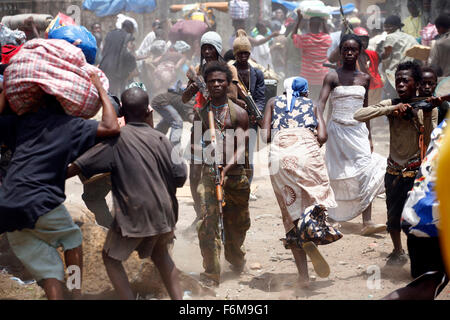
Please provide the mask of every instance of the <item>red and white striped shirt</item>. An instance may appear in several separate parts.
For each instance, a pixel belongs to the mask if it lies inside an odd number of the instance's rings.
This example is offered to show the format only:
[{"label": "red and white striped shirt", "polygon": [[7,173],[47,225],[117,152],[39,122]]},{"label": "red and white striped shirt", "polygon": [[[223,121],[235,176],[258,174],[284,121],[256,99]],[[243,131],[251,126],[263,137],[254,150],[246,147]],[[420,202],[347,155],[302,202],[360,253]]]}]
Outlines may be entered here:
[{"label": "red and white striped shirt", "polygon": [[293,37],[294,45],[298,48],[302,50],[302,63],[300,76],[308,80],[310,85],[322,85],[324,79],[330,68],[323,67],[323,63],[328,63],[327,54],[327,49],[331,46],[332,40],[330,35],[326,33],[320,33],[316,34],[312,33],[308,33],[303,35],[294,34]]}]

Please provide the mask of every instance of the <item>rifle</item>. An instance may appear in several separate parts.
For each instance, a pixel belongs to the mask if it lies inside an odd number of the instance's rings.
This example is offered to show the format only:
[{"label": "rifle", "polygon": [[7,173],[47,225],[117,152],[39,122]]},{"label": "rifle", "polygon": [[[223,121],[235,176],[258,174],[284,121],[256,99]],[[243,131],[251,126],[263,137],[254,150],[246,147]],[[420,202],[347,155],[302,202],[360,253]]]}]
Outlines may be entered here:
[{"label": "rifle", "polygon": [[188,79],[196,83],[200,91],[206,100],[208,100],[209,94],[207,90],[206,83],[204,79],[201,75],[198,75],[193,67],[192,66],[188,69],[187,74]]},{"label": "rifle", "polygon": [[240,79],[238,79],[238,83],[237,85],[239,90],[240,90],[245,102],[247,105],[247,111],[256,118],[257,121],[262,120],[263,116],[261,112],[257,106],[250,93],[246,88],[245,86]]},{"label": "rifle", "polygon": [[342,18],[342,20],[346,28],[346,29],[345,33],[342,34],[342,37],[344,34],[352,34],[354,33],[348,22],[348,21],[345,16],[341,0],[339,0],[340,10]]},{"label": "rifle", "polygon": [[[223,219],[223,206],[225,205],[223,197],[223,188],[221,184],[221,178],[222,166],[217,164],[217,160],[214,160],[215,183],[216,189],[216,197],[218,202],[219,214],[219,227],[221,234],[221,239],[223,244],[225,244],[225,239]],[[214,117],[214,114],[212,110],[208,110],[208,117],[209,127],[211,134],[211,143],[216,153],[217,150],[216,133]]]}]

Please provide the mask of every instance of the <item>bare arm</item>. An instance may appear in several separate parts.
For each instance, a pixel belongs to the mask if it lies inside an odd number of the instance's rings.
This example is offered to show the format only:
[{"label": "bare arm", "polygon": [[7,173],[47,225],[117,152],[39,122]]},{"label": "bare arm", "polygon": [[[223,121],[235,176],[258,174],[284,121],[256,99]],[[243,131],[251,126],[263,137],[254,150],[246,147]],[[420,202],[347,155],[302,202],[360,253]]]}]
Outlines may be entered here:
[{"label": "bare arm", "polygon": [[117,116],[116,112],[109,99],[108,95],[106,91],[103,87],[98,76],[95,72],[89,74],[92,82],[98,91],[100,98],[102,106],[102,118],[98,126],[97,133],[96,137],[110,137],[118,135],[120,132],[120,128],[118,123]]},{"label": "bare arm", "polygon": [[320,94],[319,99],[319,103],[317,107],[316,114],[318,122],[318,141],[320,145],[324,144],[327,140],[328,136],[327,135],[325,123],[323,115],[325,108],[329,95],[334,87],[337,80],[337,73],[334,71],[330,71],[326,76],[323,82],[323,85]]},{"label": "bare arm", "polygon": [[298,33],[298,29],[302,20],[303,16],[302,17],[301,11],[300,9],[296,9],[298,10],[296,11],[298,16],[297,22],[295,26],[291,35],[291,38],[293,38],[294,34],[297,34]]},{"label": "bare arm", "polygon": [[333,50],[328,58],[328,60],[332,63],[337,63],[340,59],[341,58],[340,55],[339,47],[338,47],[334,50]]},{"label": "bare arm", "polygon": [[248,38],[253,47],[259,46],[269,41],[273,38],[278,36],[280,32],[276,31],[275,32],[268,36],[257,40],[255,38],[249,37]]},{"label": "bare arm", "polygon": [[67,170],[66,180],[67,179],[71,178],[81,173],[81,169],[75,164],[74,163],[70,164]]},{"label": "bare arm", "polygon": [[230,99],[236,104],[241,107],[241,108],[246,109],[246,105],[245,101],[239,98],[239,95],[243,95],[240,91],[238,87],[235,83],[231,83],[229,87],[227,95],[229,99]]},{"label": "bare arm", "polygon": [[273,114],[273,112],[275,104],[275,98],[271,98],[268,102],[265,109],[263,119],[260,120],[258,124],[259,124],[261,128],[260,132],[262,140],[267,143],[271,143],[271,126]]},{"label": "bare arm", "polygon": [[394,49],[390,46],[388,46],[384,48],[384,52],[382,53],[381,58],[383,60],[387,59],[392,53],[392,49]]},{"label": "bare arm", "polygon": [[7,102],[6,103],[5,91],[2,91],[0,94],[0,114],[2,114],[6,106]]},{"label": "bare arm", "polygon": [[182,102],[185,103],[189,102],[192,98],[199,90],[199,89],[196,83],[190,80],[189,80],[188,84],[186,88],[183,92],[182,97]]},{"label": "bare arm", "polygon": [[[232,161],[227,162],[222,171],[221,176],[221,184],[223,184],[226,175],[228,171],[237,166],[239,160],[245,159],[245,153],[247,144],[248,146],[249,136],[248,138],[249,132],[249,120],[247,112],[245,110],[236,108],[237,116],[237,127],[235,131],[234,138],[234,144],[235,148],[233,157]],[[244,144],[240,143],[241,137],[244,136]]]},{"label": "bare arm", "polygon": [[[366,90],[364,99],[363,108],[367,108],[368,106],[368,95],[370,83],[370,76],[367,76],[367,83],[365,87]],[[371,151],[372,153],[373,151],[373,144],[372,137],[371,133],[370,120],[368,120],[365,122],[369,133],[369,140]]]}]

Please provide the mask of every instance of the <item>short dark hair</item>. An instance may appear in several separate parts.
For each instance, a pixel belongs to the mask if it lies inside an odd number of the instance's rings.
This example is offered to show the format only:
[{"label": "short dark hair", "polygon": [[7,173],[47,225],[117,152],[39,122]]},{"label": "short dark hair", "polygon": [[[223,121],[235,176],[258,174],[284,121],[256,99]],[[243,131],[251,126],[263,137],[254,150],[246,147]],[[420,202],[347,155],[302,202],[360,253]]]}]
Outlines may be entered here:
[{"label": "short dark hair", "polygon": [[206,82],[207,80],[208,75],[214,72],[222,72],[226,74],[226,78],[228,83],[231,83],[232,79],[232,74],[227,64],[217,61],[212,61],[207,64],[206,63],[205,69],[203,73],[204,78]]},{"label": "short dark hair", "polygon": [[421,68],[422,76],[425,73],[430,73],[435,74],[433,75],[437,78],[436,79],[438,78],[438,74],[437,70],[434,70],[436,69],[430,66],[425,66]]},{"label": "short dark hair", "polygon": [[421,67],[417,62],[413,61],[408,61],[406,62],[400,63],[397,68],[396,73],[400,71],[406,70],[410,70],[413,78],[416,83],[421,83],[422,81],[422,71]]},{"label": "short dark hair", "polygon": [[447,14],[442,14],[437,17],[435,21],[435,25],[437,29],[438,28],[441,27],[446,29],[450,29],[450,16],[447,12]]},{"label": "short dark hair", "polygon": [[345,34],[341,39],[339,46],[339,49],[341,52],[343,45],[346,41],[353,40],[357,42],[359,46],[359,48],[360,52],[363,46],[362,42],[359,36],[358,36],[354,34]]},{"label": "short dark hair", "polygon": [[132,31],[134,31],[135,30],[133,22],[129,20],[125,20],[122,24],[122,29],[126,29]]},{"label": "short dark hair", "polygon": [[225,53],[223,59],[227,62],[231,60],[235,60],[235,57],[232,49],[229,50]]},{"label": "short dark hair", "polygon": [[134,116],[139,117],[144,116],[148,108],[149,100],[148,93],[142,89],[137,87],[133,87],[124,91],[121,96],[122,108],[122,112],[125,114]]}]

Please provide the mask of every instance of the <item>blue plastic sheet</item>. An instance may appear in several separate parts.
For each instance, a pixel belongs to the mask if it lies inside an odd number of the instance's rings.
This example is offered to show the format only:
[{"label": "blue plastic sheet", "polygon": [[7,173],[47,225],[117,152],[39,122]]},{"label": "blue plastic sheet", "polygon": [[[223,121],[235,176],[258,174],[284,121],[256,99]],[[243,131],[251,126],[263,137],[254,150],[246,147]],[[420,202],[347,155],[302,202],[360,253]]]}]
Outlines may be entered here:
[{"label": "blue plastic sheet", "polygon": [[124,12],[147,13],[153,12],[156,8],[156,0],[85,0],[83,3],[83,8],[87,10],[92,11],[98,16],[101,17],[119,14],[119,13]]},{"label": "blue plastic sheet", "polygon": [[97,50],[97,43],[95,38],[85,27],[81,26],[64,26],[53,30],[48,34],[48,39],[62,39],[67,41],[73,44],[77,40],[81,40],[81,44],[77,45],[83,52],[85,56],[88,63],[93,64],[95,63],[96,54]]},{"label": "blue plastic sheet", "polygon": [[287,10],[292,11],[296,10],[298,7],[299,6],[299,2],[292,2],[280,0],[272,0],[272,3],[280,4],[280,5],[284,6]]},{"label": "blue plastic sheet", "polygon": [[[355,9],[356,8],[354,4],[352,3],[348,3],[350,4],[343,5],[342,7],[345,15],[348,14],[352,13]],[[333,15],[340,15],[341,13],[341,11],[339,10],[337,10],[330,13]]]}]

